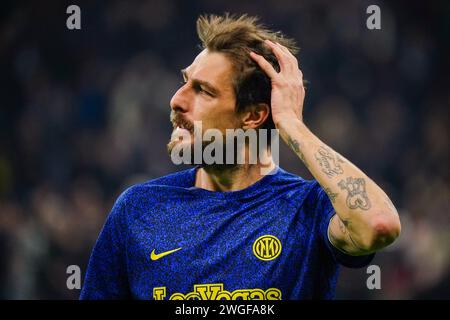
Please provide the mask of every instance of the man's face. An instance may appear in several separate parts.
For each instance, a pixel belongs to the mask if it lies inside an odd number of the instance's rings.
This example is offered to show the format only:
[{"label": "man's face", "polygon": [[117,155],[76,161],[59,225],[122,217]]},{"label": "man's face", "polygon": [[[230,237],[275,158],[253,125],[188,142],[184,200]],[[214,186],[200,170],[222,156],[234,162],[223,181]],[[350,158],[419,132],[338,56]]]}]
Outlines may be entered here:
[{"label": "man's face", "polygon": [[171,110],[171,119],[174,129],[171,139],[168,145],[169,152],[171,152],[174,146],[179,143],[183,143],[179,139],[182,130],[189,130],[192,137],[194,121],[202,121],[202,131],[212,128],[218,129],[224,134],[226,129],[233,129],[241,127],[241,122],[235,110],[236,100],[232,84],[233,67],[230,61],[223,53],[211,52],[205,49],[197,56],[191,65],[182,71],[184,82],[183,86],[175,93],[170,102]]}]

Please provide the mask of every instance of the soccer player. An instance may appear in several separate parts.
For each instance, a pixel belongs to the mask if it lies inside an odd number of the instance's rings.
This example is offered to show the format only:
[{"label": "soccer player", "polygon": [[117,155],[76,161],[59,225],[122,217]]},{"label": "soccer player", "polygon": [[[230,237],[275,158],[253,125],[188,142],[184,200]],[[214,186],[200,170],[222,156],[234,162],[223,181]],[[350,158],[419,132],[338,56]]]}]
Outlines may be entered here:
[{"label": "soccer player", "polygon": [[304,123],[302,113],[305,90],[295,54],[297,50],[294,41],[259,24],[257,19],[246,15],[237,16],[227,14],[222,16],[201,16],[197,21],[197,30],[203,49],[189,66],[182,71],[184,82],[170,102],[174,131],[168,146],[169,151],[186,142],[179,135],[194,132],[194,121],[201,121],[203,130],[216,129],[225,134],[226,129],[258,130],[277,128],[281,137],[309,170],[315,179],[307,180],[287,172],[273,162],[270,146],[264,150],[263,158],[269,159],[270,174],[262,174],[262,161],[252,164],[203,164],[128,188],[117,200],[101,232],[91,256],[81,295],[81,299],[280,299],[330,299],[334,297],[339,265],[356,268],[368,265],[376,252],[392,243],[398,237],[401,228],[398,214],[388,196],[362,171],[315,136]]}]

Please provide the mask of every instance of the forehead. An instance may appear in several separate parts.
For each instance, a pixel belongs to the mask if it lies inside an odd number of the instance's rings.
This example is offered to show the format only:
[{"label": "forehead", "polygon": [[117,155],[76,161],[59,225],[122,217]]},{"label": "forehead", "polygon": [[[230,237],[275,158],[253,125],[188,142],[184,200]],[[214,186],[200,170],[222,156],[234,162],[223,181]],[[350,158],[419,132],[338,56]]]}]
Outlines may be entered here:
[{"label": "forehead", "polygon": [[225,54],[218,52],[212,52],[205,49],[199,53],[190,66],[186,68],[189,78],[191,78],[209,82],[221,91],[228,91],[232,90],[232,84],[231,84],[233,72],[233,66],[230,60]]}]

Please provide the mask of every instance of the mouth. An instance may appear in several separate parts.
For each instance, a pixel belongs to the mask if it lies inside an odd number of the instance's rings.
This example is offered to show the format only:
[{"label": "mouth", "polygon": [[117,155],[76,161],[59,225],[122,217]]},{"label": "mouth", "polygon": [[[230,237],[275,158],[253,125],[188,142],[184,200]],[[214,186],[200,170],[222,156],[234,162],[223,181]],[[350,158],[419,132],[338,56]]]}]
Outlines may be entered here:
[{"label": "mouth", "polygon": [[194,125],[184,118],[181,114],[175,113],[171,113],[170,118],[174,131],[181,130],[186,130],[190,132],[192,134],[194,131]]},{"label": "mouth", "polygon": [[174,124],[173,126],[174,132],[188,131],[191,135],[193,132],[193,130],[192,130],[188,127],[182,124]]},{"label": "mouth", "polygon": [[191,133],[193,133],[194,129],[193,125],[192,125],[186,121],[175,121],[177,122],[172,122],[173,129],[176,130],[186,130],[190,132]]},{"label": "mouth", "polygon": [[186,128],[186,126],[180,123],[173,123],[173,129],[183,129],[188,130],[188,128]]}]

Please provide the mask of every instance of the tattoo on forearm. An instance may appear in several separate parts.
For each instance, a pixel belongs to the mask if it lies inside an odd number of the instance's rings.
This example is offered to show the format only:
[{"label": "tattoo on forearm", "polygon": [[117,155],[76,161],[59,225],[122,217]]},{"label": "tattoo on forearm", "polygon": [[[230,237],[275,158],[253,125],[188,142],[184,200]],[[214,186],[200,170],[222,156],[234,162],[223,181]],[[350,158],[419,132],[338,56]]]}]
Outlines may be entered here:
[{"label": "tattoo on forearm", "polygon": [[367,210],[371,208],[371,204],[366,192],[365,184],[365,180],[362,178],[355,178],[349,177],[345,180],[341,180],[337,185],[343,190],[347,190],[348,194],[346,200],[347,206],[351,209],[356,209],[358,208],[363,210]]},{"label": "tattoo on forearm", "polygon": [[298,141],[288,136],[287,141],[288,139],[288,144],[293,150],[300,158],[307,168],[309,168],[309,166],[303,154],[300,149],[300,145]]},{"label": "tattoo on forearm", "polygon": [[338,154],[333,154],[333,152],[325,147],[321,146],[315,156],[316,159],[322,169],[322,173],[323,172],[330,178],[341,174],[344,172],[342,167],[340,163],[344,162],[339,156]]},{"label": "tattoo on forearm", "polygon": [[324,189],[325,192],[329,198],[332,203],[334,203],[336,198],[338,195],[338,193],[333,193],[331,189],[329,188]]},{"label": "tattoo on forearm", "polygon": [[289,146],[293,149],[295,153],[299,153],[300,151],[300,147],[299,142],[289,136],[288,138],[288,142]]}]

